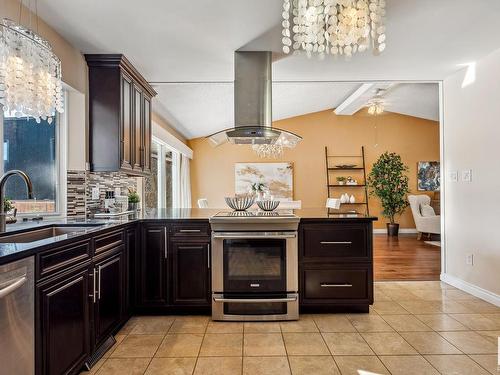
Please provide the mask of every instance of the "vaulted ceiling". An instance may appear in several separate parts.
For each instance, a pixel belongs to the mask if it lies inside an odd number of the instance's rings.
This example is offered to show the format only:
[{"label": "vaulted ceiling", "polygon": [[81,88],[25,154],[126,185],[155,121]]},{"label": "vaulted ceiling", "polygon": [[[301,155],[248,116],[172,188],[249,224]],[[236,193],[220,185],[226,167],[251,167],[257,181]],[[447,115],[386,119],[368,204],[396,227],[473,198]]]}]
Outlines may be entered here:
[{"label": "vaulted ceiling", "polygon": [[[276,60],[273,65],[273,96],[274,118],[278,119],[335,107],[338,101],[349,95],[356,86],[353,82],[375,80],[438,81],[500,47],[497,21],[500,16],[500,2],[496,0],[387,0],[387,50],[380,56],[373,56],[369,53],[357,55],[350,60],[327,58],[322,61],[301,56],[280,56],[281,42],[280,20],[282,0],[197,0],[193,1],[177,0],[71,0],[39,0],[39,14],[61,34],[84,53],[124,53],[150,82],[154,82],[159,94],[154,106],[157,111],[188,137],[202,136],[231,125],[232,111],[233,52],[238,49],[276,51]],[[406,85],[393,93],[393,111],[430,118],[436,109],[422,102],[422,90],[430,90],[422,86]]]}]

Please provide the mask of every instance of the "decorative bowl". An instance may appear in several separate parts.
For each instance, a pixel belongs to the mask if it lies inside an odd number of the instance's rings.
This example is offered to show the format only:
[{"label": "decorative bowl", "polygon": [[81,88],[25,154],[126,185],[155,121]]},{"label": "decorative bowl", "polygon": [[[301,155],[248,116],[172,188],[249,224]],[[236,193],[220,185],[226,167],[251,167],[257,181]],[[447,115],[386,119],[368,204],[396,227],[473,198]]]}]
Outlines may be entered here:
[{"label": "decorative bowl", "polygon": [[264,211],[272,211],[276,209],[279,206],[280,202],[279,200],[261,200],[263,201],[258,201],[256,202],[259,208],[263,210]]},{"label": "decorative bowl", "polygon": [[253,197],[248,196],[246,197],[225,197],[225,201],[227,205],[231,208],[236,211],[244,211],[246,210],[254,204],[255,198]]}]

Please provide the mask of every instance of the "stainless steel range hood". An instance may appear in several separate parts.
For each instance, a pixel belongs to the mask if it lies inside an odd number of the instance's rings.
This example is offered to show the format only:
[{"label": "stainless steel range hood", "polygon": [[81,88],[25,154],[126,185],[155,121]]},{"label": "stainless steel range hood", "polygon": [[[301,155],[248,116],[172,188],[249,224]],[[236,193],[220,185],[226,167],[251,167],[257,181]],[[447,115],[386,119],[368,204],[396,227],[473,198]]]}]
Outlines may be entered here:
[{"label": "stainless steel range hood", "polygon": [[226,129],[207,137],[211,143],[215,146],[228,142],[235,144],[262,145],[272,145],[278,143],[285,147],[294,147],[296,143],[300,141],[301,137],[286,131],[272,127],[272,53],[268,51],[261,52],[247,51],[236,51],[234,58],[235,69],[234,92],[234,111],[235,121],[234,128]]}]

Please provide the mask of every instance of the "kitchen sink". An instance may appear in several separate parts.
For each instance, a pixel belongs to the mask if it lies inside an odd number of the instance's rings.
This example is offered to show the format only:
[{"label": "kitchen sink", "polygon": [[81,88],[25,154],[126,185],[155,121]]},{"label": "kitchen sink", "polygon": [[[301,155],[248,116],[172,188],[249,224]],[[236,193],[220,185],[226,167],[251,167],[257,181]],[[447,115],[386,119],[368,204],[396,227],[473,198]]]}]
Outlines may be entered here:
[{"label": "kitchen sink", "polygon": [[95,227],[100,226],[100,224],[87,224],[83,225],[68,225],[60,226],[56,225],[48,227],[37,229],[28,230],[23,232],[9,235],[4,235],[0,237],[0,243],[28,243],[58,236],[73,233],[82,232],[88,229]]}]

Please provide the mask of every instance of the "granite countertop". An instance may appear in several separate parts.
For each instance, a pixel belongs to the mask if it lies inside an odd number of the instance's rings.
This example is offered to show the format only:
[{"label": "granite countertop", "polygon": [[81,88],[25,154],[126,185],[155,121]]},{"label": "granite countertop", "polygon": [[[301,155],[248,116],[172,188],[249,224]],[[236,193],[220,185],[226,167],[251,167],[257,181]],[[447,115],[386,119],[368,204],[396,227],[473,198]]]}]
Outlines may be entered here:
[{"label": "granite countertop", "polygon": [[32,230],[42,229],[57,225],[58,226],[69,226],[67,227],[82,225],[73,232],[31,242],[23,243],[12,243],[4,242],[0,243],[0,265],[16,260],[33,255],[38,252],[51,247],[55,244],[62,243],[69,240],[73,240],[82,239],[86,236],[131,222],[130,220],[115,220],[111,221],[101,220],[78,220],[66,218],[48,219],[38,222],[26,222],[7,225],[7,232],[0,235],[0,241],[3,241],[3,237]]},{"label": "granite countertop", "polygon": [[[38,252],[48,248],[57,243],[62,243],[68,240],[82,239],[100,231],[140,221],[151,221],[190,220],[197,220],[208,221],[209,218],[219,212],[228,209],[206,209],[192,208],[190,209],[172,209],[152,210],[144,213],[122,218],[104,219],[83,219],[61,218],[47,218],[39,222],[24,222],[7,225],[7,232],[0,235],[0,241],[2,241],[2,237],[29,230],[41,229],[55,225],[65,226],[78,225],[82,226],[75,232],[26,243],[0,243],[0,265],[25,257],[33,255]],[[331,221],[358,221],[377,220],[376,217],[359,214],[330,214],[326,208],[310,208],[306,209],[294,210],[294,213],[304,221],[324,220]]]},{"label": "granite countertop", "polygon": [[[229,208],[213,209],[208,209],[193,208],[189,209],[172,209],[152,210],[137,217],[137,219],[146,220],[206,220],[221,211],[229,211]],[[284,210],[288,212],[292,212],[301,219],[314,220],[369,220],[376,221],[377,217],[361,214],[349,214],[329,213],[328,208],[304,208],[306,209],[290,210]]]},{"label": "granite countertop", "polygon": [[354,221],[358,220],[369,221],[375,221],[379,219],[377,217],[363,214],[348,214],[334,213],[332,209],[330,212],[327,208],[304,208],[302,209],[294,210],[294,214],[298,216],[301,220],[327,220],[331,221],[340,220],[350,220]]}]

